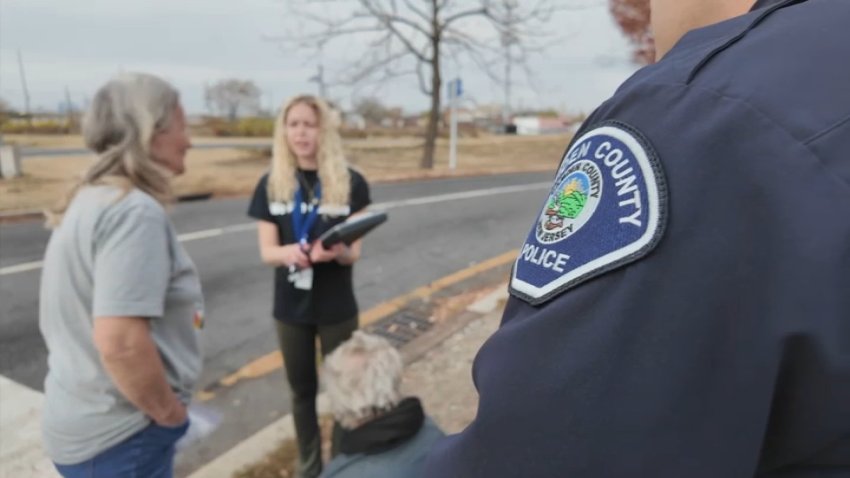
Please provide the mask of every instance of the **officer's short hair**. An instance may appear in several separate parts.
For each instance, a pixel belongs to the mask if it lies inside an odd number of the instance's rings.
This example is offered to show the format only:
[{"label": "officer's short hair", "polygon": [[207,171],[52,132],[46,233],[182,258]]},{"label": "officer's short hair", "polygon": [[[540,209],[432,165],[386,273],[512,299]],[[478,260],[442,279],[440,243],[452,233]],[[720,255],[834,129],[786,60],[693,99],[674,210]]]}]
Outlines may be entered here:
[{"label": "officer's short hair", "polygon": [[399,388],[403,366],[400,353],[384,338],[357,330],[350,339],[341,345],[327,357],[323,369],[323,381],[334,417],[344,428],[351,429],[395,406],[401,399]]}]

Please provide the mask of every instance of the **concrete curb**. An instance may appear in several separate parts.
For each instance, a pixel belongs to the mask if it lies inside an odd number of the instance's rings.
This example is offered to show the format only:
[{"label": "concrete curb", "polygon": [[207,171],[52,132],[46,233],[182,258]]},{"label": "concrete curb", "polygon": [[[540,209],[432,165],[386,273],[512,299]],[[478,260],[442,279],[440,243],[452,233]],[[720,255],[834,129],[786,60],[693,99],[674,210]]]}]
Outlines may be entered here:
[{"label": "concrete curb", "polygon": [[443,170],[420,172],[409,174],[402,174],[390,175],[380,178],[370,179],[370,184],[396,183],[432,179],[447,179],[505,175],[527,173],[536,173],[549,172],[553,171],[552,166],[540,166],[542,167],[511,168],[492,171],[479,170],[459,171],[449,171]]},{"label": "concrete curb", "polygon": [[[228,477],[252,464],[258,463],[277,448],[281,442],[295,437],[294,426],[291,414],[287,414],[229,450],[190,475],[190,478],[217,478]],[[317,402],[317,410],[319,414],[328,413],[328,403],[324,393],[320,393]]]},{"label": "concrete curb", "polygon": [[415,339],[401,349],[405,364],[408,365],[420,359],[430,350],[441,344],[447,339],[464,328],[472,322],[496,311],[500,301],[508,297],[507,286],[499,286],[486,296],[467,307],[466,310],[432,330]]},{"label": "concrete curb", "polygon": [[[0,223],[12,222],[39,219],[45,219],[45,214],[44,210],[32,209],[33,210],[9,211],[0,211]],[[188,194],[179,196],[176,198],[178,203],[189,202],[205,201],[213,198],[213,194],[208,192],[197,192],[199,193]]]},{"label": "concrete curb", "polygon": [[[245,468],[261,461],[269,454],[277,449],[282,441],[295,438],[294,427],[291,414],[287,414],[237,445],[191,474],[188,478],[215,478],[228,477]],[[406,365],[417,361],[429,351],[476,320],[497,312],[497,308],[500,301],[508,297],[507,286],[500,286],[491,293],[469,306],[466,310],[442,325],[417,338],[402,348],[401,352]],[[328,413],[329,407],[325,394],[320,392],[317,405],[319,414]]]},{"label": "concrete curb", "polygon": [[45,214],[40,210],[28,210],[16,211],[12,211],[4,212],[0,212],[0,223],[1,223],[30,220],[43,219]]}]

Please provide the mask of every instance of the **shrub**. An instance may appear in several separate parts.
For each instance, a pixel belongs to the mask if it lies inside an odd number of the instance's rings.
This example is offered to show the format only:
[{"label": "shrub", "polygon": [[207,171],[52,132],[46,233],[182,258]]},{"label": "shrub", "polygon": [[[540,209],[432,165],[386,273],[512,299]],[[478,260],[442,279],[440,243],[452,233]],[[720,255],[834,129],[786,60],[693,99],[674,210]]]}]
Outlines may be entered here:
[{"label": "shrub", "polygon": [[64,119],[36,119],[32,120],[31,126],[25,119],[17,119],[4,122],[0,125],[0,132],[7,134],[69,134],[78,132],[78,124],[73,121],[70,122]]},{"label": "shrub", "polygon": [[234,122],[230,122],[224,119],[211,117],[208,117],[203,120],[200,130],[214,136],[223,137],[239,136],[244,137],[271,137],[274,129],[274,118],[249,117],[245,118],[241,118]]}]

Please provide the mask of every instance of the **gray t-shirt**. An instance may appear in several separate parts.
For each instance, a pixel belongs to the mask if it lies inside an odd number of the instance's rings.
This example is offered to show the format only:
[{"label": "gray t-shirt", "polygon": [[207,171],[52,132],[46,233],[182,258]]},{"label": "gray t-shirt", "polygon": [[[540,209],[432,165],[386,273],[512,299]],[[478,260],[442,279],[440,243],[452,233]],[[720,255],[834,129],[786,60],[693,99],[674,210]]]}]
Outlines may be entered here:
[{"label": "gray t-shirt", "polygon": [[135,189],[123,196],[119,188],[111,186],[90,186],[79,191],[67,211],[60,226],[54,230],[47,247],[41,281],[40,306],[40,328],[47,344],[49,372],[45,380],[45,399],[43,430],[46,452],[58,464],[75,464],[89,459],[146,427],[151,420],[124,398],[105,371],[93,342],[93,321],[115,316],[144,317],[150,319],[152,337],[160,353],[170,385],[185,403],[189,402],[202,365],[195,322],[204,314],[200,283],[194,265],[179,242],[163,207],[148,194]]}]

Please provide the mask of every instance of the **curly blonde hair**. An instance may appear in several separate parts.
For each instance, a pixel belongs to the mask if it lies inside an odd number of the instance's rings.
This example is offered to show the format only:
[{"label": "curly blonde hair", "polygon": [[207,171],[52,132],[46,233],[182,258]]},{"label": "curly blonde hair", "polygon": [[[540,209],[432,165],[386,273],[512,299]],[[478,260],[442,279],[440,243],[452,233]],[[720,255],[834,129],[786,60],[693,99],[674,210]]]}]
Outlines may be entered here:
[{"label": "curly blonde hair", "polygon": [[270,202],[292,202],[298,185],[296,177],[297,159],[287,143],[286,134],[286,119],[290,110],[297,104],[304,104],[312,108],[317,116],[319,124],[319,136],[317,156],[318,175],[322,188],[321,204],[328,206],[343,206],[348,205],[351,185],[348,164],[343,153],[342,142],[339,132],[338,122],[325,101],[312,95],[300,95],[292,98],[285,104],[276,120],[274,134],[271,165],[268,183],[268,195]]}]

